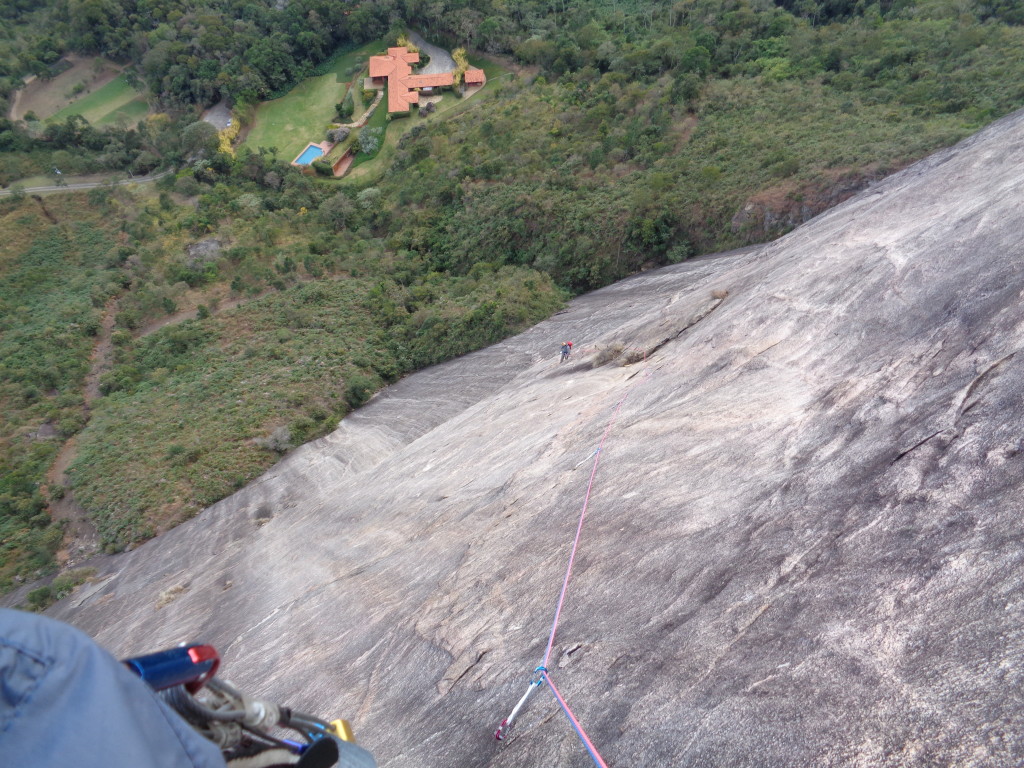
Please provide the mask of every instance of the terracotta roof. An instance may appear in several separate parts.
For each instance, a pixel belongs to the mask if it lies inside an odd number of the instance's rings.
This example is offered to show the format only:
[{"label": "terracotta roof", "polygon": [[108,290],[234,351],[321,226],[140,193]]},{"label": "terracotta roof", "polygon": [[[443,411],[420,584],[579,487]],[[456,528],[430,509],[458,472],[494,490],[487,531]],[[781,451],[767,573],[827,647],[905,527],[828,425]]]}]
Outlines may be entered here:
[{"label": "terracotta roof", "polygon": [[[388,90],[388,113],[408,112],[413,104],[418,104],[419,98],[418,88],[451,86],[454,82],[454,72],[413,75],[411,65],[419,62],[419,54],[400,47],[387,48],[387,54],[380,56],[370,56],[370,78],[387,78]],[[483,82],[483,70],[470,70],[481,73],[479,82]]]},{"label": "terracotta roof", "polygon": [[486,83],[486,77],[484,72],[482,69],[474,68],[468,68],[464,74],[464,81],[466,85],[481,85]]},{"label": "terracotta roof", "polygon": [[395,78],[390,78],[388,86],[388,113],[404,112],[408,112],[413,104],[418,104],[419,92],[414,90],[409,90],[403,87],[398,86]]},{"label": "terracotta roof", "polygon": [[454,76],[452,72],[444,73],[411,75],[401,80],[407,87],[414,88],[430,87],[451,86],[454,82]]},{"label": "terracotta roof", "polygon": [[387,48],[387,55],[371,56],[369,60],[370,77],[388,77],[393,74],[408,75],[411,71],[411,64],[419,63],[419,52],[411,52],[403,47]]},{"label": "terracotta roof", "polygon": [[395,64],[395,60],[390,57],[384,56],[371,56],[369,60],[369,73],[371,78],[382,77],[386,77],[394,70]]},{"label": "terracotta roof", "polygon": [[404,47],[393,47],[387,49],[387,55],[404,61],[409,64],[414,64],[419,62],[419,52],[411,51]]}]

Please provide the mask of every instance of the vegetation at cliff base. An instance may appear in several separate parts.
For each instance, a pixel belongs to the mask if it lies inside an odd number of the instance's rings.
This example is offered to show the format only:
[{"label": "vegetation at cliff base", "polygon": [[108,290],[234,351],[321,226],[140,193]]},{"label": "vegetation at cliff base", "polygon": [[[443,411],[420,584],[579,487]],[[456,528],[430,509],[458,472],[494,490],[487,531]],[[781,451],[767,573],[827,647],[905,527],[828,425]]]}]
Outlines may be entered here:
[{"label": "vegetation at cliff base", "polygon": [[[60,531],[52,526],[41,481],[56,456],[60,443],[80,430],[86,421],[83,411],[82,383],[100,324],[101,310],[108,298],[122,290],[116,274],[107,269],[107,261],[116,241],[112,233],[80,201],[70,197],[48,201],[45,209],[34,201],[0,207],[0,270],[0,413],[0,516],[0,584],[8,584],[17,570],[48,567],[61,541]],[[49,224],[46,215],[68,217],[70,226],[60,229]]]},{"label": "vegetation at cliff base", "polygon": [[[318,186],[267,154],[244,152],[221,166],[222,189],[198,182],[192,172],[164,180],[162,189],[100,188],[87,194],[0,201],[13,236],[0,259],[5,275],[0,296],[4,322],[0,395],[6,416],[0,436],[3,556],[0,578],[8,586],[49,566],[62,538],[46,511],[47,502],[70,494],[91,514],[105,548],[114,552],[176,524],[252,479],[288,449],[330,431],[345,414],[404,373],[492,343],[543,319],[563,304],[565,295],[546,275],[515,267],[481,264],[459,277],[422,270],[410,253],[389,251],[368,229],[376,213],[353,192]],[[93,348],[104,333],[104,319],[113,323],[108,364],[97,380],[100,397],[86,406],[82,392]],[[65,439],[76,437],[68,489],[47,480],[47,472]],[[200,193],[198,209],[178,204],[184,199],[174,188]],[[192,234],[213,228],[217,237]]]},{"label": "vegetation at cliff base", "polygon": [[104,545],[116,549],[171,526],[241,487],[278,458],[279,453],[333,429],[341,418],[386,383],[407,372],[493,342],[548,315],[561,305],[561,294],[547,281],[519,268],[482,268],[456,281],[435,277],[405,286],[363,264],[381,254],[371,245],[368,252],[341,263],[341,272],[327,279],[296,283],[214,317],[180,323],[126,345],[105,384],[108,394],[79,438],[79,453],[70,470],[75,497],[94,513]]},{"label": "vegetation at cliff base", "polygon": [[[170,0],[144,10],[132,0],[0,4],[0,95],[9,102],[27,75],[46,85],[74,65],[64,56],[101,57],[124,74],[55,115],[0,118],[0,184],[84,173],[169,173],[155,184],[33,197],[16,190],[0,206],[0,591],[51,569],[63,535],[49,514],[61,497],[82,505],[112,552],[166,529],[249,481],[290,447],[328,432],[345,413],[403,374],[503,338],[551,314],[573,293],[597,288],[640,269],[778,236],[888,174],[1024,105],[1024,19],[1017,3],[934,0],[699,0],[564,4],[454,0],[442,6],[398,0],[333,4],[317,0],[239,4]],[[471,97],[449,90],[433,109],[390,119],[382,109],[344,140],[361,149],[345,180],[307,175],[287,163],[306,142],[321,142],[340,105],[358,114],[369,102],[357,88],[347,108],[341,84],[361,75],[365,57],[392,44],[410,28],[449,49],[466,46],[471,63],[488,71],[487,88]],[[241,125],[227,138],[199,118],[203,109],[223,100]],[[70,460],[66,487],[51,472],[58,457]]]}]

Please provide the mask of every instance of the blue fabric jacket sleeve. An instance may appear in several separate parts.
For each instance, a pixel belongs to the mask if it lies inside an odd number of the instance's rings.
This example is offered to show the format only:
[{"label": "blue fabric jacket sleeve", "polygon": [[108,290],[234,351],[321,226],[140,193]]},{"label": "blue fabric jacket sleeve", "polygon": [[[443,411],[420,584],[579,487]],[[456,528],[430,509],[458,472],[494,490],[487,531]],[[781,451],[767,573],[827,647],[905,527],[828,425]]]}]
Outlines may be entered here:
[{"label": "blue fabric jacket sleeve", "polygon": [[106,768],[225,768],[220,749],[195,731],[159,699],[150,688],[80,630],[43,616],[0,608],[0,763],[11,766]]}]

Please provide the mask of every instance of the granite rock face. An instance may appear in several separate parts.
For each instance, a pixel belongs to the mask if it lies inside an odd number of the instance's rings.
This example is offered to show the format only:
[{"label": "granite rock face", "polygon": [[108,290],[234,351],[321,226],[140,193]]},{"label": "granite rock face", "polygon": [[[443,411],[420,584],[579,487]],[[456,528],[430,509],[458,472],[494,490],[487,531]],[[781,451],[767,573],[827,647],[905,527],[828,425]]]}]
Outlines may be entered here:
[{"label": "granite rock face", "polygon": [[[1024,762],[1024,353],[1024,117],[1019,114],[878,184],[768,246],[648,272],[574,301],[567,311],[507,342],[406,378],[344,421],[334,434],[293,452],[263,478],[161,538],[114,560],[105,579],[82,588],[50,612],[87,630],[118,654],[147,651],[185,640],[206,640],[221,648],[230,680],[298,708],[352,719],[358,738],[389,768],[586,766],[592,764],[548,690],[538,692],[503,746],[491,737],[541,661],[598,445],[607,431],[549,669],[609,766],[1006,766]],[[577,345],[569,363],[557,363],[559,344],[569,338]]]}]

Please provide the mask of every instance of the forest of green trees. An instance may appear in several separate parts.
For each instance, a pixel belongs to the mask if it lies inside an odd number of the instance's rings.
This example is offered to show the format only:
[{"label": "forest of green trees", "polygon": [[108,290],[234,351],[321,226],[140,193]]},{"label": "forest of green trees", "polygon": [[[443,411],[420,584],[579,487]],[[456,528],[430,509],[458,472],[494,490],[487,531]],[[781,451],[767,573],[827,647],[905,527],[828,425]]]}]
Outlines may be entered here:
[{"label": "forest of green trees", "polygon": [[[496,341],[551,314],[572,294],[600,287],[638,270],[780,235],[879,177],[960,139],[1024,104],[1024,10],[1012,0],[680,0],[674,3],[631,0],[381,0],[374,2],[191,0],[0,0],[0,99],[9,100],[26,75],[49,78],[66,53],[106,56],[147,89],[151,113],[137,124],[94,127],[78,115],[53,121],[0,119],[0,185],[60,167],[76,172],[173,170],[148,190],[107,187],[35,201],[21,193],[0,200],[0,533],[0,591],[51,568],[62,534],[48,514],[52,500],[71,492],[95,520],[104,546],[112,552],[155,534],[246,483],[289,446],[322,434],[379,387],[410,371]],[[233,155],[217,151],[216,132],[197,120],[200,110],[224,98],[242,115],[323,68],[332,56],[372,40],[385,45],[410,28],[445,47],[466,46],[473,55],[497,56],[511,72],[441,119],[404,118],[414,122],[384,166],[353,181],[303,176],[271,147],[240,146]],[[82,408],[89,356],[111,312],[114,353],[96,401]],[[67,489],[45,479],[62,444],[74,435],[78,448]],[[211,239],[219,244],[207,260],[189,255],[189,245]],[[158,326],[199,305],[195,319]]]},{"label": "forest of green trees", "polygon": [[[296,0],[281,4],[227,0],[62,0],[42,4],[19,0],[2,0],[0,11],[4,31],[0,40],[0,98],[9,95],[24,74],[44,75],[67,52],[100,54],[134,66],[163,105],[211,104],[221,98],[254,102],[279,93],[309,73],[341,44],[366,42],[413,25],[437,39],[538,64],[555,76],[589,67],[642,79],[664,75],[733,76],[774,67],[776,76],[792,76],[810,69],[869,76],[925,60],[943,70],[953,65],[942,53],[956,54],[991,44],[985,39],[997,28],[1024,23],[1024,9],[1014,0],[885,0],[873,3],[857,0],[682,0],[676,2],[599,0],[577,4],[531,0],[452,0],[442,3],[413,0],[377,0],[373,3]],[[783,59],[797,71],[783,73]],[[888,27],[882,38],[870,33]]]}]

